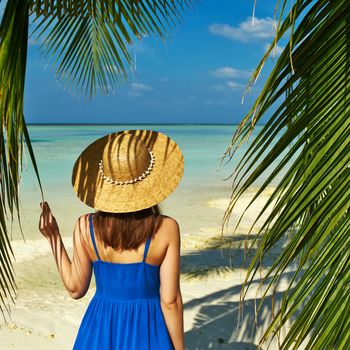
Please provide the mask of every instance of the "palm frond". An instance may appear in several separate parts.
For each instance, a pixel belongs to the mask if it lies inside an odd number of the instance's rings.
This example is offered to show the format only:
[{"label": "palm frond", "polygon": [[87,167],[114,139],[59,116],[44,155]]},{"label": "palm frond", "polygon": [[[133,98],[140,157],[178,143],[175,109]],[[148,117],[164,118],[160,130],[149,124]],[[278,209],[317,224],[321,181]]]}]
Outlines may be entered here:
[{"label": "palm frond", "polygon": [[22,235],[23,235],[19,212],[19,204],[18,187],[22,166],[22,158],[24,141],[27,142],[31,160],[34,165],[41,190],[41,184],[28,135],[23,114],[23,102],[28,34],[28,5],[22,1],[16,0],[7,3],[0,27],[0,131],[0,256],[0,308],[5,320],[4,307],[9,311],[9,305],[5,305],[10,299],[14,302],[12,294],[16,292],[16,286],[11,258],[14,254],[10,244],[7,225],[9,219],[13,220],[16,211]]},{"label": "palm frond", "polygon": [[66,9],[62,6],[61,10],[57,11],[60,1],[55,1],[49,15],[44,15],[45,11],[39,10],[44,8],[45,1],[33,1],[33,11],[35,28],[32,35],[38,33],[37,40],[43,37],[43,42],[40,47],[44,55],[49,61],[54,58],[54,65],[57,65],[57,78],[68,88],[77,88],[91,98],[97,94],[97,88],[105,95],[115,86],[125,82],[128,77],[126,66],[134,68],[133,64],[132,45],[135,38],[140,39],[149,35],[158,35],[164,42],[175,25],[182,22],[184,10],[191,5],[191,0],[181,1],[177,0],[153,1],[149,0],[141,1],[130,0],[126,1],[107,0],[101,1],[85,1],[77,2],[76,12]]},{"label": "palm frond", "polygon": [[272,336],[278,335],[286,322],[292,320],[293,324],[281,344],[281,349],[297,349],[304,341],[307,349],[345,349],[349,340],[350,278],[350,117],[350,3],[345,0],[323,0],[315,1],[297,0],[277,30],[276,37],[253,75],[251,82],[253,84],[274,46],[290,30],[290,41],[283,51],[256,101],[237,129],[223,158],[232,159],[237,149],[251,134],[254,127],[264,114],[270,112],[271,116],[240,159],[233,175],[233,190],[230,202],[223,219],[223,226],[228,223],[235,205],[241,194],[269,169],[269,174],[248,206],[254,202],[265,188],[270,185],[282,173],[282,178],[256,220],[264,213],[275,199],[275,204],[260,230],[261,242],[248,270],[244,288],[245,294],[261,264],[262,259],[275,245],[285,242],[281,253],[266,272],[262,283],[269,281],[263,296],[274,290],[288,268],[294,267],[294,274],[284,295],[281,306],[261,340],[260,346]]}]

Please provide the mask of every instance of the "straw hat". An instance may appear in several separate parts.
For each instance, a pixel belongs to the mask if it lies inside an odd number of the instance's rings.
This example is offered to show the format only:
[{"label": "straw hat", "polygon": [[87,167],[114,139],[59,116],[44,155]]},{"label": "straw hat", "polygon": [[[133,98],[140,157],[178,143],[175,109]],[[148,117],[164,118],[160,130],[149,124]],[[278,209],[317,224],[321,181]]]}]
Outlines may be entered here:
[{"label": "straw hat", "polygon": [[86,147],[76,161],[73,168],[72,181],[73,188],[79,199],[89,206],[99,210],[118,213],[136,211],[150,207],[160,202],[170,195],[179,184],[184,172],[184,160],[182,152],[176,142],[161,132],[150,130],[127,130],[109,134],[96,140]]}]

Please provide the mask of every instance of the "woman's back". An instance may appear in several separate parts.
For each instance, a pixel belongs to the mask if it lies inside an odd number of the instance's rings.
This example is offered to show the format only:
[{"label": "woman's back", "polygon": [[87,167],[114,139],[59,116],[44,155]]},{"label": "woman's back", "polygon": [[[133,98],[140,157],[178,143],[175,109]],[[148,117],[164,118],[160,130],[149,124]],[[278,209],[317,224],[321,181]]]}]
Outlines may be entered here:
[{"label": "woman's back", "polygon": [[[160,224],[157,230],[151,238],[150,243],[146,258],[146,263],[153,265],[161,265],[164,259],[170,240],[169,234],[170,222],[174,220],[170,217],[161,214],[161,219]],[[144,242],[135,250],[125,250],[119,251],[109,246],[106,247],[99,239],[95,233],[94,237],[97,250],[101,260],[108,262],[124,264],[139,262],[142,261],[146,246],[146,242]],[[95,251],[93,242],[90,234],[87,234],[88,239],[89,251],[90,257],[92,261],[97,260],[97,256]],[[96,232],[95,227],[93,232]]]},{"label": "woman's back", "polygon": [[89,305],[83,318],[73,349],[116,349],[120,350],[153,349],[174,349],[165,322],[161,308],[160,297],[160,266],[167,252],[167,238],[164,229],[167,225],[165,220],[152,238],[148,238],[136,251],[127,251],[117,252],[112,249],[104,248],[102,243],[95,236],[93,222],[93,214],[89,214],[89,225],[91,249],[95,257],[92,261],[96,284],[96,292]]}]

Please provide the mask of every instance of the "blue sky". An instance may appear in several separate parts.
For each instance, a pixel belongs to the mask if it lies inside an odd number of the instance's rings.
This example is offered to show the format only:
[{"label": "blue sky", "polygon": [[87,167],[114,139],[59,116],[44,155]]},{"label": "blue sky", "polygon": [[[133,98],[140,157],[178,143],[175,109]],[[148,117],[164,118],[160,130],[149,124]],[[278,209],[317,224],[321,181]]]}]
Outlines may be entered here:
[{"label": "blue sky", "polygon": [[185,16],[185,23],[176,29],[170,42],[165,46],[161,40],[151,37],[135,42],[134,49],[136,60],[136,70],[134,74],[130,74],[128,83],[115,89],[110,95],[98,95],[91,100],[67,90],[63,85],[56,81],[54,66],[40,54],[39,45],[34,39],[30,39],[25,90],[25,113],[26,121],[32,123],[237,123],[243,118],[259,92],[272,66],[276,61],[281,48],[277,47],[275,58],[271,58],[265,67],[256,85],[241,104],[243,92],[251,72],[258,64],[273,36],[272,18],[276,0],[258,0],[255,12],[255,22],[252,26],[253,0],[203,0],[197,2],[195,9],[189,10]]}]

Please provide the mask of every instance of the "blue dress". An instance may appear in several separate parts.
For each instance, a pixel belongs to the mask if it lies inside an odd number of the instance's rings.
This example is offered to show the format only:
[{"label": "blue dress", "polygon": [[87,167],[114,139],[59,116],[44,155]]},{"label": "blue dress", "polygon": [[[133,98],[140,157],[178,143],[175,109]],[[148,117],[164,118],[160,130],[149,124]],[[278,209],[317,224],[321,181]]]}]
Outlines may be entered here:
[{"label": "blue dress", "polygon": [[91,213],[89,218],[91,237],[98,260],[93,261],[93,269],[95,277],[96,291],[87,308],[80,325],[74,345],[72,350],[173,350],[174,348],[166,326],[161,308],[159,291],[160,287],[159,265],[152,265],[145,262],[150,243],[150,238],[147,239],[142,262],[128,263],[114,263],[100,260],[95,241]]}]

